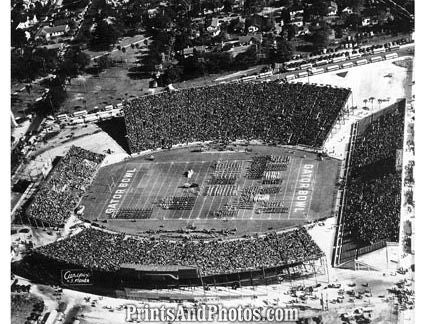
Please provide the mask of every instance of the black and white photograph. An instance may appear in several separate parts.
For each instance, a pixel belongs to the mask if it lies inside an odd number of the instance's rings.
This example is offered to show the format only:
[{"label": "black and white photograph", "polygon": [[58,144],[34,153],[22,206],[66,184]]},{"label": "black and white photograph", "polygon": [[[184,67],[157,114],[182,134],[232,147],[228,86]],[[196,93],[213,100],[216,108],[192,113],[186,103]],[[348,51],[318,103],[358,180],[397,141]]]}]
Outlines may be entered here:
[{"label": "black and white photograph", "polygon": [[419,324],[421,316],[416,313],[416,240],[416,201],[422,200],[417,190],[415,95],[415,80],[421,73],[416,58],[415,0],[10,0],[3,12],[6,35],[4,49],[4,82],[3,137],[9,166],[4,166],[4,235],[5,263],[4,311],[1,318],[13,324],[242,323],[343,324]]}]

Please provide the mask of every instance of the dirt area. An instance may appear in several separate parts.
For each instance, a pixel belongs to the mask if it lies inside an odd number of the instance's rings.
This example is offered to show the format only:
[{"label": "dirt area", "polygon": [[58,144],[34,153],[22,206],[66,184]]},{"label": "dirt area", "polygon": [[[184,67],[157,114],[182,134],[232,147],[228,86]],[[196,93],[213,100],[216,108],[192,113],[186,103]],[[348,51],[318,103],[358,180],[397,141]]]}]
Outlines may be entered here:
[{"label": "dirt area", "polygon": [[64,156],[72,145],[78,146],[88,150],[106,155],[105,164],[113,163],[121,160],[129,156],[122,147],[96,124],[92,123],[84,127],[66,127],[60,130],[59,134],[52,138],[46,143],[38,142],[33,149],[33,153],[34,159],[30,160],[21,172],[32,177],[39,175],[46,163],[50,163],[58,156]]},{"label": "dirt area", "polygon": [[66,89],[68,97],[61,108],[60,113],[71,113],[75,111],[86,110],[90,111],[99,108],[103,108],[108,105],[115,105],[126,99],[130,99],[147,93],[149,79],[138,79],[129,77],[126,62],[120,66],[116,66],[108,69],[100,73],[99,76],[95,76],[86,74],[82,75],[77,78],[72,80],[71,83],[66,85]]},{"label": "dirt area", "polygon": [[[350,109],[341,122],[337,123],[332,131],[330,136],[324,146],[325,149],[331,156],[342,159],[347,145],[352,123],[382,109],[387,107],[395,102],[399,99],[405,97],[405,81],[408,75],[408,70],[393,63],[406,58],[398,58],[398,59],[369,64],[350,69],[342,70],[335,72],[312,76],[307,78],[297,79],[301,81],[320,84],[326,84],[341,87],[351,88],[352,92],[352,96],[349,100]],[[344,77],[338,76],[344,71],[348,73]],[[379,99],[383,100],[380,104]]]}]

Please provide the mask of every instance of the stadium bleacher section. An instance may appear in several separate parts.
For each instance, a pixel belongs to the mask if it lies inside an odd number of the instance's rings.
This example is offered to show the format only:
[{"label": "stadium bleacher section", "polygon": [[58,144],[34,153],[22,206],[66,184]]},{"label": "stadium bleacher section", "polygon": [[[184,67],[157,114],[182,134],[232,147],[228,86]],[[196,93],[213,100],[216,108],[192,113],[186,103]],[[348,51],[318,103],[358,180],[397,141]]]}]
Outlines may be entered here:
[{"label": "stadium bleacher section", "polygon": [[289,84],[275,81],[264,83],[243,83],[221,84],[207,87],[193,88],[137,98],[127,102],[124,109],[128,140],[132,153],[160,147],[166,148],[172,145],[198,141],[220,140],[224,141],[257,139],[267,143],[271,142],[294,145],[298,144],[316,147],[321,147],[339,114],[352,92],[348,89],[297,83]]},{"label": "stadium bleacher section", "polygon": [[243,238],[223,241],[219,240],[204,241],[190,240],[173,241],[162,239],[147,239],[134,237],[123,234],[114,234],[99,230],[89,228],[73,236],[36,249],[34,253],[54,261],[97,271],[110,272],[115,272],[119,270],[121,265],[126,263],[157,266],[187,266],[196,267],[202,276],[211,276],[226,273],[235,273],[266,268],[270,268],[312,260],[316,260],[323,256],[323,253],[304,228],[295,229],[287,232],[269,234],[252,238]]},{"label": "stadium bleacher section", "polygon": [[343,211],[344,223],[344,232],[353,240],[366,245],[382,241],[398,242],[400,213],[401,201],[401,171],[396,167],[397,151],[402,149],[403,145],[405,100],[404,100],[388,108],[377,116],[373,116],[359,122],[359,131],[353,142],[351,153],[351,159],[346,186],[346,199]]},{"label": "stadium bleacher section", "polygon": [[94,153],[73,145],[67,153],[54,168],[39,189],[33,199],[27,211],[27,214],[29,218],[50,226],[63,226],[73,212],[84,193],[88,188],[92,181],[100,165],[104,158],[104,155]]}]

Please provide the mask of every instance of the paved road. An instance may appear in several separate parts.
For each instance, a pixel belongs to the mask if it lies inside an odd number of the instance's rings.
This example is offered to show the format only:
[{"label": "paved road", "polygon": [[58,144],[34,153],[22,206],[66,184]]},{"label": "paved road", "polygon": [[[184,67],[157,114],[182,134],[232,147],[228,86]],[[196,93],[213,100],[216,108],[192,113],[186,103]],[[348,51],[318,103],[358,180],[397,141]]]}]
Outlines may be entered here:
[{"label": "paved road", "polygon": [[[354,63],[359,60],[362,59],[369,59],[374,56],[383,56],[387,54],[393,53],[397,53],[399,57],[411,55],[411,52],[414,47],[414,43],[411,44],[408,44],[404,47],[397,50],[378,54],[372,54],[364,56],[354,59],[349,59],[343,62],[335,63],[331,63],[324,65],[320,66],[320,68],[324,68],[325,70],[324,74],[325,73],[327,73],[326,68],[326,67],[334,65],[341,65],[345,63],[351,62]],[[283,72],[285,73],[274,74],[273,76],[266,78],[272,80],[281,79],[288,75],[297,75],[302,72],[306,72],[309,70],[307,69],[298,69],[294,71]],[[337,71],[336,69],[335,71],[331,71],[333,72]]]}]

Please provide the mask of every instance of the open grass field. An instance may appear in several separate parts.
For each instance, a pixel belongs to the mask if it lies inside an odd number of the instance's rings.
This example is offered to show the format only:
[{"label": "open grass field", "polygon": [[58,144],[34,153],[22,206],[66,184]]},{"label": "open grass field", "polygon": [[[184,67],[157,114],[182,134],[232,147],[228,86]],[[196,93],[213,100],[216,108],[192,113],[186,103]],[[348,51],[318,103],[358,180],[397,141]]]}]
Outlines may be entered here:
[{"label": "open grass field", "polygon": [[[249,227],[262,221],[282,227],[298,225],[331,215],[334,202],[335,183],[339,168],[339,161],[332,159],[319,160],[315,154],[302,151],[256,145],[249,147],[253,152],[244,152],[245,147],[235,147],[234,151],[222,151],[192,152],[186,148],[155,153],[153,162],[142,157],[103,167],[98,173],[81,204],[85,206],[84,218],[91,220],[107,220],[106,226],[123,231],[130,227],[133,232],[136,228],[145,229],[151,224],[154,228],[158,223],[175,226],[190,222],[203,224],[217,229],[217,224],[221,223],[224,228],[242,224]],[[249,176],[250,169],[256,169],[253,159],[270,155],[288,159],[283,171],[264,171],[256,180]],[[267,177],[276,178],[275,184],[264,184]],[[230,184],[214,184],[214,181],[230,181]],[[184,174],[193,169],[193,174],[190,179]],[[278,167],[283,165],[269,162],[268,168],[273,165]],[[185,184],[197,184],[191,188],[184,188]],[[217,165],[217,161],[221,161],[221,167]],[[224,178],[232,180],[219,180]]]}]

